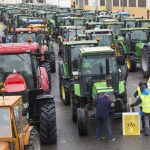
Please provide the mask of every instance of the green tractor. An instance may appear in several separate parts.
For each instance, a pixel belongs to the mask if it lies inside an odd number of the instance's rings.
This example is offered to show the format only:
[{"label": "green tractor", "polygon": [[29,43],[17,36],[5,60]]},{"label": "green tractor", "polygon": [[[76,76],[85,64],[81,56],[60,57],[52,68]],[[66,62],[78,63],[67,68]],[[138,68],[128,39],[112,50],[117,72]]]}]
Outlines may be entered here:
[{"label": "green tractor", "polygon": [[63,43],[64,49],[63,56],[63,60],[59,62],[59,80],[60,96],[64,103],[66,105],[70,104],[70,92],[71,80],[73,76],[72,73],[73,71],[77,71],[78,67],[78,56],[80,52],[79,49],[83,47],[97,46],[98,44],[99,43],[95,40],[87,40],[83,41],[75,41],[65,42]]},{"label": "green tractor", "polygon": [[94,28],[96,29],[87,30],[85,31],[86,37],[86,39],[91,40],[97,40],[99,42],[99,46],[107,46],[111,47],[112,45],[113,39],[112,30],[108,29],[100,29]]},{"label": "green tractor", "polygon": [[121,60],[119,61],[126,63],[128,70],[132,72],[132,71],[136,71],[136,66],[139,61],[140,63],[141,57],[141,52],[143,48],[145,43],[149,42],[150,35],[149,32],[149,28],[125,28],[121,30],[123,39],[122,41],[118,42],[118,47],[116,48],[118,58],[119,57],[121,57]]},{"label": "green tractor", "polygon": [[146,28],[150,26],[150,19],[137,19],[136,26],[137,27],[146,27]]},{"label": "green tractor", "polygon": [[63,54],[63,42],[72,41],[76,41],[77,39],[78,34],[82,34],[85,30],[85,27],[83,26],[60,26],[59,29],[58,43],[59,47],[59,52],[58,52],[60,56]]},{"label": "green tractor", "polygon": [[118,118],[121,117],[122,112],[128,111],[127,110],[127,101],[126,90],[125,81],[122,77],[122,75],[116,62],[114,50],[109,47],[89,47],[87,48],[81,48],[80,50],[80,54],[78,58],[78,71],[73,72],[74,77],[71,84],[71,88],[72,90],[70,94],[71,96],[72,121],[76,122],[77,120],[77,124],[79,135],[85,135],[87,134],[87,130],[88,120],[89,119],[95,118],[96,100],[98,96],[103,94],[108,91],[111,95],[111,100],[115,103],[115,107],[112,109],[113,115],[114,118]]}]

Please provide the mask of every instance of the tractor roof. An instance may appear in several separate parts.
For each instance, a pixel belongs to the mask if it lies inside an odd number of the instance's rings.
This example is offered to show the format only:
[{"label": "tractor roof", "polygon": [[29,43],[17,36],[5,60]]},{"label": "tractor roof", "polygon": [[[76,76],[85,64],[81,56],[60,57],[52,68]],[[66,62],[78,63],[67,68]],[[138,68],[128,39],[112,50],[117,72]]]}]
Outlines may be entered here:
[{"label": "tractor roof", "polygon": [[85,17],[70,17],[66,16],[68,17],[64,17],[61,19],[67,19],[80,20],[85,20],[87,18]]},{"label": "tractor roof", "polygon": [[14,106],[21,100],[22,100],[21,96],[4,96],[4,100],[2,96],[0,96],[0,107],[5,107]]},{"label": "tractor roof", "polygon": [[17,33],[24,32],[38,32],[40,30],[36,28],[15,28],[15,32]]},{"label": "tractor roof", "polygon": [[145,21],[149,22],[150,20],[150,19],[138,19],[138,21],[143,22],[147,22]]},{"label": "tractor roof", "polygon": [[80,26],[60,26],[60,28],[65,29],[81,29],[86,27]]},{"label": "tractor roof", "polygon": [[75,45],[90,44],[95,44],[99,43],[95,40],[84,40],[80,41],[74,41],[64,42],[63,45],[68,45],[66,46]]},{"label": "tractor roof", "polygon": [[121,31],[129,31],[142,30],[149,30],[149,28],[146,28],[143,27],[139,28],[122,28]]},{"label": "tractor roof", "polygon": [[82,55],[97,55],[98,54],[105,55],[108,54],[106,55],[110,54],[108,55],[114,54],[114,50],[112,48],[105,46],[101,46],[103,47],[93,47],[81,48],[80,51]]},{"label": "tractor roof", "polygon": [[110,22],[112,21],[103,21],[104,23],[104,25],[124,25],[124,23],[122,22],[114,21]]},{"label": "tractor roof", "polygon": [[84,32],[88,34],[89,33],[97,33],[95,32],[104,33],[112,33],[112,30],[110,29],[104,29],[94,28],[96,29],[87,30]]},{"label": "tractor roof", "polygon": [[101,22],[97,22],[91,21],[93,22],[87,22],[88,25],[103,25],[105,23]]},{"label": "tractor roof", "polygon": [[38,43],[10,43],[6,44],[0,44],[0,54],[15,54],[20,53],[31,52],[35,52],[37,51],[39,47]]}]

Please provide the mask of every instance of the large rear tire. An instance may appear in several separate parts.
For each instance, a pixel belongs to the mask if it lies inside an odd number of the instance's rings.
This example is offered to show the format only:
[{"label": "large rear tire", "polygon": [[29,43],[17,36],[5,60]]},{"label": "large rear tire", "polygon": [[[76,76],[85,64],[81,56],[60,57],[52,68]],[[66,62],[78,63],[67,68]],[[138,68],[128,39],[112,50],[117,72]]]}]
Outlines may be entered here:
[{"label": "large rear tire", "polygon": [[70,95],[71,101],[70,99],[71,107],[71,111],[72,115],[71,113],[72,117],[73,122],[75,122],[77,121],[77,105],[76,107],[74,100],[75,102],[75,96],[74,91],[73,89],[71,95],[70,93],[71,97]]},{"label": "large rear tire", "polygon": [[29,141],[28,145],[25,145],[24,149],[27,150],[41,150],[40,139],[39,135],[36,129],[34,128],[33,128],[30,133],[29,140]]},{"label": "large rear tire", "polygon": [[150,52],[148,48],[149,47],[145,47],[142,49],[141,56],[141,66],[142,72],[144,77],[147,78],[150,76]]},{"label": "large rear tire", "polygon": [[41,107],[40,111],[41,109],[40,118],[40,135],[41,143],[45,144],[49,144],[56,143],[57,139],[56,126],[56,116],[55,105],[53,104],[45,104]]},{"label": "large rear tire", "polygon": [[78,132],[80,136],[88,135],[87,134],[87,116],[85,108],[81,108],[81,107],[77,109],[77,122]]}]

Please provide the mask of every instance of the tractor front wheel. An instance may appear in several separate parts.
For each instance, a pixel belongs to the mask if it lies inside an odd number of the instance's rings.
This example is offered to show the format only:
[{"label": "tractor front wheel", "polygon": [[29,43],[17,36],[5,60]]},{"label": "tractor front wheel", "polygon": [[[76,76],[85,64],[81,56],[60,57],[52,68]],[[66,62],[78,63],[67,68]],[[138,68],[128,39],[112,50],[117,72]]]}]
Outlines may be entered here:
[{"label": "tractor front wheel", "polygon": [[87,117],[85,108],[81,108],[81,107],[77,109],[77,122],[78,132],[80,136],[86,135],[87,133]]},{"label": "tractor front wheel", "polygon": [[46,144],[51,144],[56,143],[57,139],[56,126],[56,117],[55,104],[51,103],[53,104],[45,104],[41,107],[40,111],[41,109],[40,118],[40,135],[41,143]]},{"label": "tractor front wheel", "polygon": [[126,65],[129,71],[131,72],[135,72],[136,70],[136,59],[135,58],[131,56],[127,56],[125,59]]},{"label": "tractor front wheel", "polygon": [[27,150],[41,150],[40,139],[39,135],[36,129],[34,128],[33,128],[30,133],[29,140],[29,141],[28,145],[25,145],[24,149]]},{"label": "tractor front wheel", "polygon": [[56,63],[55,59],[56,61],[55,57],[55,53],[52,53],[50,56],[50,63],[51,69],[51,73],[55,73],[56,71]]}]

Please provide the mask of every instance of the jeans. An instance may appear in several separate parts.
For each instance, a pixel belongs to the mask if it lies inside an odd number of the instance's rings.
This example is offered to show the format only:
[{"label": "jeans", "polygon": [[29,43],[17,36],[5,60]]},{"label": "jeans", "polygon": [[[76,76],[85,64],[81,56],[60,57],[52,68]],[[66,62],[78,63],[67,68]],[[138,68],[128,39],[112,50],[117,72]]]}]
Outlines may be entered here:
[{"label": "jeans", "polygon": [[107,132],[108,139],[110,140],[114,137],[112,137],[112,133],[111,124],[110,117],[96,117],[96,137],[98,140],[101,136],[102,127],[105,127]]},{"label": "jeans", "polygon": [[150,135],[150,114],[145,114],[144,118],[145,116],[145,134]]}]

